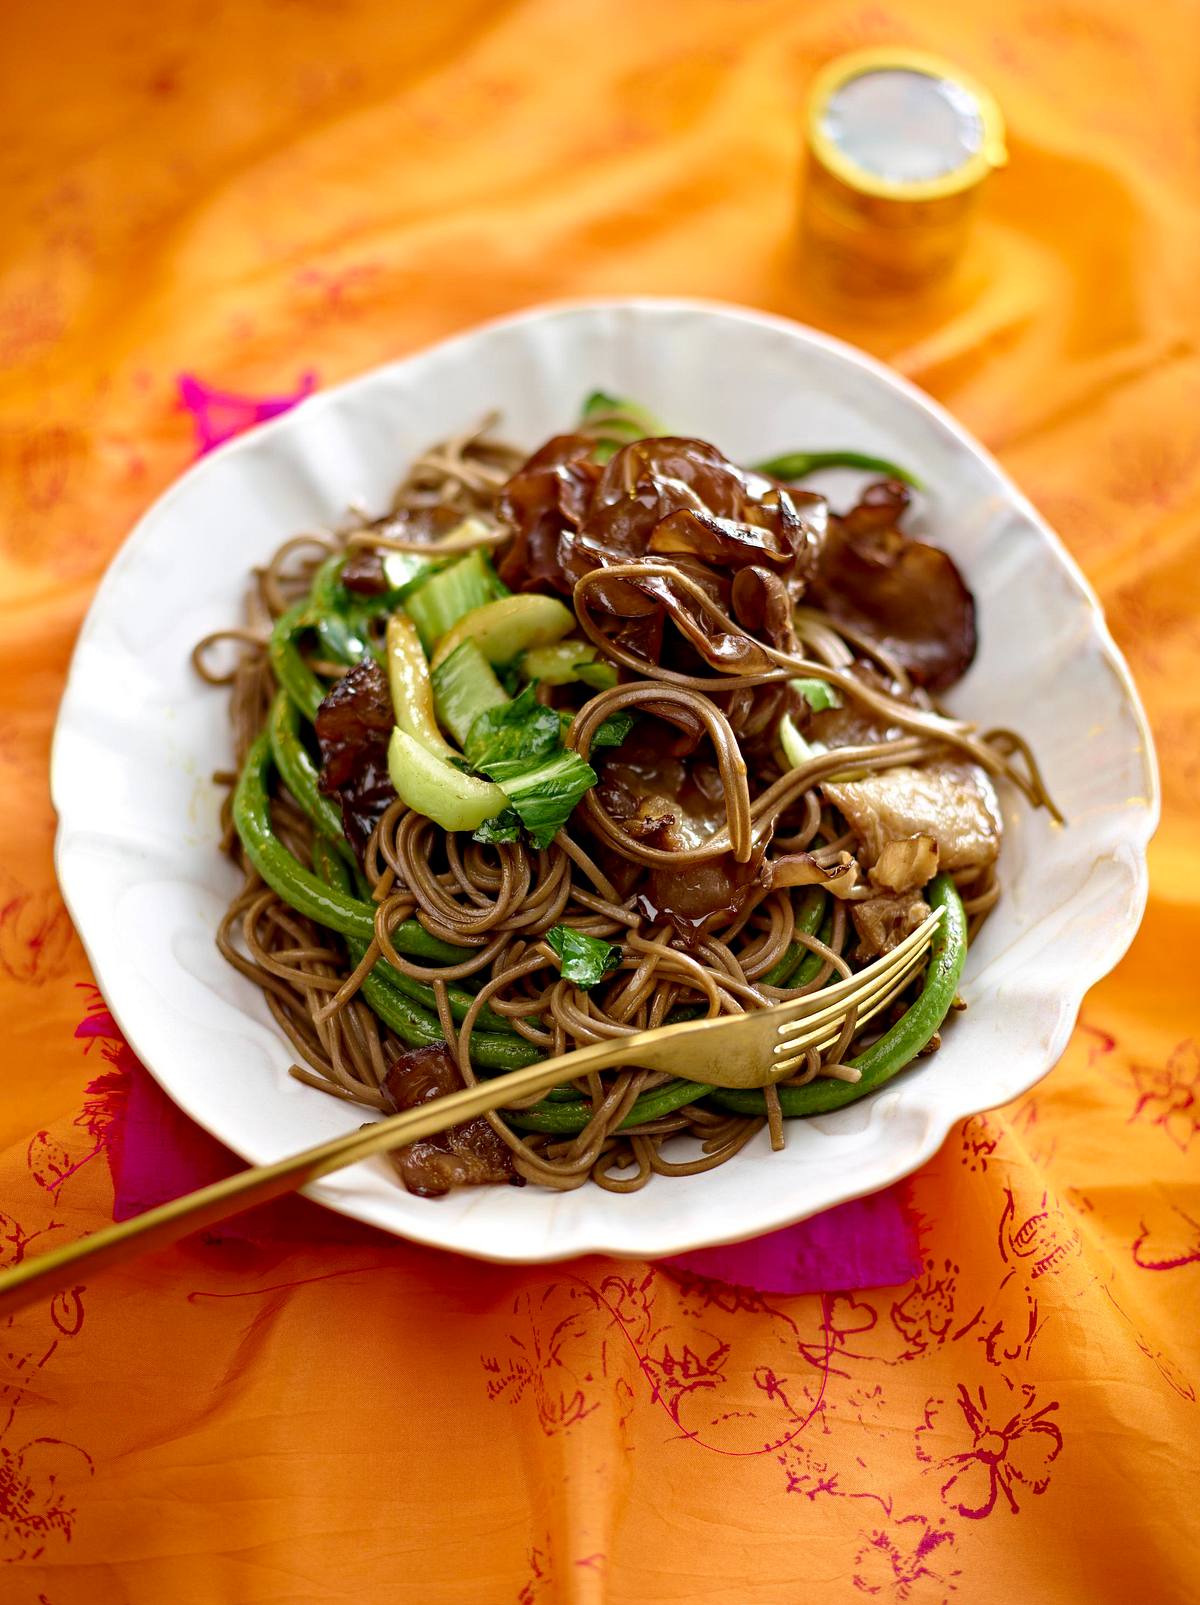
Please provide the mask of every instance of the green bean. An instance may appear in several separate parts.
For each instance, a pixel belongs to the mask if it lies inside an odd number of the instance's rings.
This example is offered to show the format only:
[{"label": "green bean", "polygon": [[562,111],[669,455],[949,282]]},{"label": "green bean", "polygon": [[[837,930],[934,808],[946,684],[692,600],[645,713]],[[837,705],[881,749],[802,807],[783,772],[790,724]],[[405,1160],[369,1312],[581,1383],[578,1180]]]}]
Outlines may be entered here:
[{"label": "green bean", "polygon": [[[505,1122],[518,1129],[565,1135],[576,1133],[584,1128],[593,1115],[591,1101],[580,1099],[568,1102],[546,1100],[525,1110],[503,1112]],[[685,1080],[674,1080],[645,1093],[636,1099],[629,1113],[618,1129],[628,1131],[656,1120],[711,1093],[713,1087]]]},{"label": "green bean", "polygon": [[[409,1045],[419,1046],[446,1041],[439,1020],[411,998],[404,995],[380,974],[381,965],[377,964],[365,977],[361,988],[364,998],[376,1015],[398,1036]],[[500,1072],[518,1069],[542,1059],[543,1055],[532,1043],[510,1031],[483,1031],[476,1029],[472,1033],[469,1047],[471,1062],[480,1068]],[[359,963],[366,949],[348,937],[347,945],[352,963]]]},{"label": "green bean", "polygon": [[[268,738],[264,732],[252,745],[234,795],[233,814],[235,827],[252,863],[267,884],[294,909],[325,927],[368,945],[374,934],[374,911],[369,905],[327,885],[301,865],[273,834],[266,783],[271,760]],[[396,949],[421,959],[451,963],[462,960],[463,950],[433,937],[415,919],[400,923],[391,934]]]},{"label": "green bean", "polygon": [[310,721],[314,720],[326,693],[320,681],[305,661],[296,644],[296,638],[304,629],[313,627],[307,598],[287,610],[275,621],[269,644],[269,660],[277,683],[286,691],[298,708]]},{"label": "green bean", "polygon": [[[914,1060],[943,1022],[953,1002],[967,952],[967,922],[961,899],[949,875],[939,875],[931,884],[928,896],[931,907],[946,910],[935,932],[921,994],[893,1027],[850,1063],[862,1073],[856,1084],[821,1077],[801,1087],[778,1087],[782,1113],[789,1117],[816,1115],[838,1109],[878,1089]],[[711,1101],[738,1114],[763,1114],[765,1106],[763,1092],[756,1090],[717,1090]]]},{"label": "green bean", "polygon": [[350,864],[354,861],[353,851],[345,837],[341,813],[332,801],[320,793],[318,772],[299,736],[299,708],[284,691],[276,695],[269,717],[268,730],[272,757],[279,774],[293,797],[318,830]]},{"label": "green bean", "polygon": [[[815,978],[825,961],[820,954],[806,949],[799,962],[783,985],[793,989],[805,985]],[[817,935],[819,940],[828,946],[832,938],[833,930],[833,907],[831,901]],[[838,977],[836,973],[828,978],[827,984],[832,984]]]},{"label": "green bean", "polygon": [[922,489],[921,481],[909,471],[885,459],[848,450],[827,450],[784,454],[757,465],[755,471],[788,482],[793,482],[821,469],[843,467],[879,473],[917,489]]},{"label": "green bean", "polygon": [[[827,894],[817,886],[806,889],[795,919],[795,928],[811,936],[817,932],[821,924],[827,901]],[[775,987],[784,987],[790,984],[787,978],[806,956],[814,956],[803,943],[793,941],[773,967],[761,977],[762,984]]]}]

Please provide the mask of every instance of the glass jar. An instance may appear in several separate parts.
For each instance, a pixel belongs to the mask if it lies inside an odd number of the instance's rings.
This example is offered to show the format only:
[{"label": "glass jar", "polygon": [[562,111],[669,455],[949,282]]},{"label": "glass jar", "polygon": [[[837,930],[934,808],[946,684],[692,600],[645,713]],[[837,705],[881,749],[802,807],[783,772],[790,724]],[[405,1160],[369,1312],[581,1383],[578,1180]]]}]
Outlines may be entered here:
[{"label": "glass jar", "polygon": [[947,277],[963,250],[983,183],[1006,159],[1003,116],[988,90],[949,63],[923,52],[883,47],[836,58],[819,73],[810,93],[807,118],[807,170],[802,211],[805,251],[811,266],[840,291],[856,296],[914,292]]}]

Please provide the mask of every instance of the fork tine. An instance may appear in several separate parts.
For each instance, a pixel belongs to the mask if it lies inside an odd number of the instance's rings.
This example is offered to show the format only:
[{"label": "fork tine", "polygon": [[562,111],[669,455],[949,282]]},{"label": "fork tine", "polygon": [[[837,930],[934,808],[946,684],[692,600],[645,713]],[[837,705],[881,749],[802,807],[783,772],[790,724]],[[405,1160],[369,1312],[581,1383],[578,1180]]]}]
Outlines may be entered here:
[{"label": "fork tine", "polygon": [[841,1002],[829,1003],[800,1021],[792,1021],[780,1027],[773,1055],[788,1054],[788,1062],[808,1048],[824,1048],[835,1041],[851,1008],[857,1008],[857,1019],[862,1025],[881,1011],[908,983],[924,957],[932,934],[932,921],[926,921],[930,931],[922,944],[908,944],[908,951],[898,965],[872,965],[856,978],[866,982],[852,995],[842,995]]},{"label": "fork tine", "polygon": [[777,1026],[778,1035],[784,1037],[806,1029],[819,1017],[845,1013],[849,1005],[866,995],[872,995],[881,980],[885,981],[893,972],[908,968],[922,957],[930,944],[941,915],[940,909],[934,913],[887,955],[851,977],[801,1000],[777,1006],[789,1016]]},{"label": "fork tine", "polygon": [[[793,1036],[776,1046],[774,1053],[787,1056],[779,1059],[774,1069],[784,1075],[801,1065],[806,1049],[813,1048],[824,1050],[835,1042],[842,1028],[848,1008],[844,1008],[835,1019],[815,1025],[810,1020],[804,1023],[812,1029],[799,1036]],[[922,955],[921,951],[915,961],[900,971],[892,973],[883,989],[877,992],[865,1008],[860,1006],[856,1018],[856,1027],[864,1025],[890,1004],[910,981]]]},{"label": "fork tine", "polygon": [[835,1036],[850,1009],[856,1007],[861,1017],[865,1017],[864,1010],[882,994],[906,984],[925,957],[928,944],[910,950],[901,963],[875,972],[857,992],[806,1016],[803,1020],[779,1028],[777,1035],[779,1039],[774,1051],[778,1053],[790,1049],[801,1039],[815,1039],[815,1034],[832,1026]]}]

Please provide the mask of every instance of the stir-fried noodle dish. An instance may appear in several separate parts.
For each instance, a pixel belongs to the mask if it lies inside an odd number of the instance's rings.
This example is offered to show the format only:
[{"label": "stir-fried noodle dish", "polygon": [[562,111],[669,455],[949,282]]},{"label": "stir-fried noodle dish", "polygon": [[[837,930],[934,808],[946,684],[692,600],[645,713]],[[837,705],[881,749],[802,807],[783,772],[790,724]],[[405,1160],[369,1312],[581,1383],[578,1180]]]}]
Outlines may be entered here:
[{"label": "stir-fried noodle dish", "polygon": [[[494,423],[431,448],[413,464],[387,515],[289,539],[247,579],[246,618],[196,645],[197,671],[232,690],[225,847],[243,876],[217,936],[224,957],[256,985],[294,1053],[293,1075],[328,1094],[382,1112],[401,1110],[542,1058],[673,1022],[767,1008],[852,976],[942,909],[929,961],[886,1012],[859,1026],[852,1010],[837,1041],[766,1090],[726,1091],[630,1065],[565,1080],[545,1096],[480,1116],[393,1155],[403,1186],[425,1198],[486,1182],[633,1192],[658,1175],[690,1175],[725,1163],[766,1127],[772,1147],[784,1147],[788,1120],[842,1107],[936,1047],[968,943],[996,902],[1002,826],[996,778],[1053,811],[1031,753],[1016,731],[980,728],[944,713],[936,701],[971,665],[976,646],[975,602],[949,555],[904,531],[916,483],[899,467],[849,451],[801,452],[742,468],[706,441],[671,436],[637,406],[596,393],[574,428],[527,456],[494,436]],[[828,465],[860,470],[857,502],[837,513],[803,481]]]}]

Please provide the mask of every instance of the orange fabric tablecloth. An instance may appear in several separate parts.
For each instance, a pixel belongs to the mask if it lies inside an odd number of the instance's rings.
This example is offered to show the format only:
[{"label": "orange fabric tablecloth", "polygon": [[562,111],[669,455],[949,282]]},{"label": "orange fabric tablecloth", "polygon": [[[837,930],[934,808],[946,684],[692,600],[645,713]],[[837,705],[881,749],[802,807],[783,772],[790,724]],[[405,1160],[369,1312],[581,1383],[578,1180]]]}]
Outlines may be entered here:
[{"label": "orange fabric tablecloth", "polygon": [[[1200,948],[1199,518],[1200,514],[1200,204],[1196,8],[1188,3],[845,4],[444,0],[431,8],[351,0],[168,0],[151,10],[50,0],[7,14],[0,94],[6,208],[0,247],[0,999],[4,1015],[0,1257],[95,1227],[111,1208],[102,1079],[120,1071],[73,1034],[92,1000],[87,967],[54,885],[46,755],[72,640],[101,571],[135,518],[192,458],[190,423],[175,405],[180,371],[250,395],[289,391],[310,368],[327,384],[488,315],[562,294],[645,291],[719,296],[806,318],[856,339],[937,395],[986,441],[1060,531],[1098,588],[1146,698],[1164,759],[1166,803],[1145,927],[1122,967],[1091,994],[1065,1060],[1029,1097],[959,1128],[911,1186],[925,1232],[926,1270],[910,1287],[777,1300],[690,1285],[642,1262],[499,1270],[374,1238],[338,1245],[184,1244],[14,1318],[0,1342],[0,1597],[44,1605],[323,1601],[544,1605],[551,1601],[935,1601],[1172,1602],[1196,1597],[1197,1316],[1200,1311],[1200,1035],[1188,961]],[[1013,164],[994,187],[963,284],[923,311],[834,313],[807,297],[792,254],[799,111],[812,70],[841,49],[893,40],[948,52],[994,87],[1011,122]]]}]

